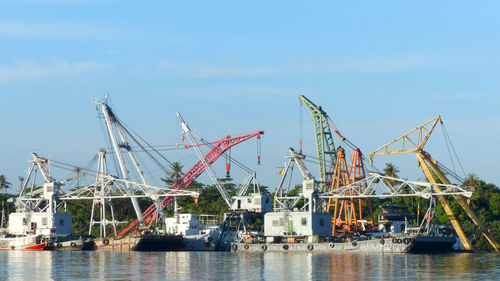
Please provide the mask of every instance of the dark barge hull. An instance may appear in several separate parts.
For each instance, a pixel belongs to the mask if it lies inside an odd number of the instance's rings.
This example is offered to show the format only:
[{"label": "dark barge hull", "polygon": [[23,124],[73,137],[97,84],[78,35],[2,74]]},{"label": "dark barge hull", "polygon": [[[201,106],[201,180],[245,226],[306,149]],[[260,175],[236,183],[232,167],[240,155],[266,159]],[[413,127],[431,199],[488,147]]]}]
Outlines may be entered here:
[{"label": "dark barge hull", "polygon": [[159,236],[153,235],[155,236],[146,236],[141,238],[138,242],[131,250],[136,251],[180,251],[184,250],[183,236]]},{"label": "dark barge hull", "polygon": [[408,252],[411,253],[445,253],[453,251],[453,246],[457,241],[455,237],[431,236],[418,236],[413,238],[413,240]]}]

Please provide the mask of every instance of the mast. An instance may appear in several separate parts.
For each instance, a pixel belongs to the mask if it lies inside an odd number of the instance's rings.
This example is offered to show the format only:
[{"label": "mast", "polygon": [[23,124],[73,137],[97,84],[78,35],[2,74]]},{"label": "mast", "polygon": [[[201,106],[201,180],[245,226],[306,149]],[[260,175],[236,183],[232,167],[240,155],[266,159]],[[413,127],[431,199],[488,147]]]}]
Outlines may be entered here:
[{"label": "mast", "polygon": [[5,214],[4,201],[2,201],[2,214],[0,224],[0,229],[3,229],[5,225]]},{"label": "mast", "polygon": [[[99,224],[99,229],[100,237],[107,237],[106,226],[110,223],[113,227],[115,237],[117,234],[116,225],[117,223],[114,217],[114,213],[112,204],[110,200],[106,202],[105,196],[108,195],[109,191],[106,183],[103,177],[108,174],[107,166],[105,157],[106,151],[102,148],[98,153],[98,157],[97,173],[95,187],[95,197],[93,200],[90,223],[89,232],[90,236],[92,232],[92,228],[94,224]],[[106,204],[107,202],[110,208],[111,216],[111,221],[106,219]],[[94,215],[94,210],[98,210],[98,214]],[[99,220],[94,219],[98,216],[99,216]]]},{"label": "mast", "polygon": [[[120,144],[119,144],[112,126],[112,122],[116,121],[107,103],[108,97],[108,93],[103,101],[94,101],[94,103],[101,106],[101,110],[104,116],[105,122],[111,141],[121,172],[122,178],[126,180],[130,180],[128,172],[125,165],[124,158],[122,153]],[[144,221],[142,216],[142,212],[139,205],[137,198],[131,196],[131,201],[135,212],[141,226],[144,226]],[[128,142],[121,147],[130,147],[129,145],[127,146]],[[133,156],[133,153],[129,148],[129,155],[132,154]],[[144,177],[140,172],[141,178]],[[122,140],[124,140],[124,136],[122,136]],[[137,163],[133,161],[134,165]]]}]

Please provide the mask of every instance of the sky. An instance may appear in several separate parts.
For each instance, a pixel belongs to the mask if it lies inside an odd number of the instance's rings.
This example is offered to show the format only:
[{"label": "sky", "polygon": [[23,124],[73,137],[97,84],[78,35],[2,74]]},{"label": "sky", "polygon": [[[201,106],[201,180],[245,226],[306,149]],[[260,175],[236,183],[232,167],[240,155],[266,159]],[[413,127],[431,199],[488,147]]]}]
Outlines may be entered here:
[{"label": "sky", "polygon": [[[76,165],[86,165],[100,147],[106,147],[102,125],[92,101],[109,92],[114,110],[126,124],[154,145],[173,145],[180,140],[180,129],[175,113],[180,111],[195,133],[208,141],[263,130],[261,165],[257,165],[256,140],[250,140],[232,149],[232,156],[257,172],[259,182],[274,189],[280,180],[275,171],[284,164],[288,147],[297,148],[301,138],[307,155],[316,155],[312,125],[307,110],[300,107],[298,97],[304,95],[324,109],[342,133],[366,154],[440,114],[466,174],[473,173],[485,181],[500,184],[500,115],[499,51],[500,3],[494,1],[323,1],[151,1],[146,4],[138,1],[46,0],[0,0],[0,129],[0,172],[18,189],[17,176],[25,176],[31,152]],[[416,164],[415,154],[377,157],[374,165],[381,169],[389,162],[396,163],[402,177],[414,180],[425,178]],[[452,166],[441,128],[437,128],[425,148],[434,158],[448,166]],[[186,169],[197,159],[193,151],[166,151],[165,156],[172,161],[181,161]],[[214,167],[218,176],[224,176],[224,160],[220,159]],[[244,176],[243,171],[233,170],[232,175],[237,182]],[[309,169],[317,176],[317,165],[307,162]],[[209,177],[201,176],[200,181],[210,183]]]}]

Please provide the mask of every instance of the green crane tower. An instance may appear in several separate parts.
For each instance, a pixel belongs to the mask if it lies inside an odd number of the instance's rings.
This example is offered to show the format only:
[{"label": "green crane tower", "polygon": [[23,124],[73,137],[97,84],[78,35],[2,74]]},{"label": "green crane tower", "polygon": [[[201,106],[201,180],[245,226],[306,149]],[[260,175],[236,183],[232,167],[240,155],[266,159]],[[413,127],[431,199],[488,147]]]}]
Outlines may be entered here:
[{"label": "green crane tower", "polygon": [[318,157],[318,164],[320,179],[320,186],[323,191],[329,191],[332,183],[333,172],[332,172],[336,159],[336,151],[330,126],[328,115],[323,111],[321,107],[316,105],[304,96],[302,94],[299,98],[300,102],[307,107],[311,115],[313,123]]}]

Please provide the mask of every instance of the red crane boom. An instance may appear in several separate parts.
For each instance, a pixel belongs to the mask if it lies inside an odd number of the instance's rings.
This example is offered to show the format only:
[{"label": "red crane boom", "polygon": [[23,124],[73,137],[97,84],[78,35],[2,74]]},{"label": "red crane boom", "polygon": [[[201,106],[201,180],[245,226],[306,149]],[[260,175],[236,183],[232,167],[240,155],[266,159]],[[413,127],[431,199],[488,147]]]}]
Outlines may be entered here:
[{"label": "red crane boom", "polygon": [[[235,137],[228,136],[225,138],[213,143],[214,145],[210,151],[203,157],[209,166],[214,162],[229,149],[233,146],[243,142],[253,137],[257,136],[257,138],[264,134],[264,131],[256,131],[256,132]],[[205,165],[199,160],[193,167],[171,186],[172,189],[185,189],[206,170]],[[145,210],[142,214],[145,224],[149,224],[152,219],[157,219],[154,215],[156,211],[156,207],[153,203],[149,208]],[[118,238],[126,234],[138,224],[138,219],[135,219],[130,225],[119,233]],[[161,202],[163,208],[174,199],[171,197],[166,197]],[[186,146],[187,148],[191,146]]]}]

